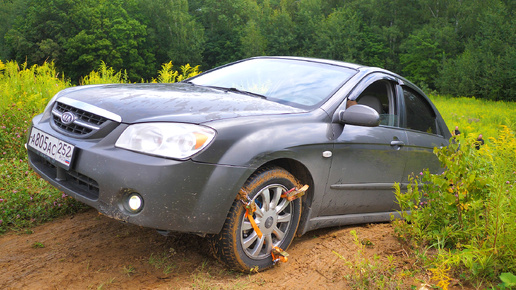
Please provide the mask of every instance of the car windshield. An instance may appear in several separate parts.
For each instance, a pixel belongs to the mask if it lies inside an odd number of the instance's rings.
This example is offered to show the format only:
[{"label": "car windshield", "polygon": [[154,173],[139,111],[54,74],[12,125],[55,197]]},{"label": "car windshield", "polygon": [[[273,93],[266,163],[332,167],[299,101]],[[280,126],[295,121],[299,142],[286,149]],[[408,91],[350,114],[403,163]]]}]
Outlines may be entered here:
[{"label": "car windshield", "polygon": [[357,72],[350,68],[310,61],[282,59],[250,59],[207,72],[189,80],[193,84],[213,87],[230,89],[234,91],[248,92],[266,97],[269,100],[301,108],[311,108],[319,105],[329,97]]}]

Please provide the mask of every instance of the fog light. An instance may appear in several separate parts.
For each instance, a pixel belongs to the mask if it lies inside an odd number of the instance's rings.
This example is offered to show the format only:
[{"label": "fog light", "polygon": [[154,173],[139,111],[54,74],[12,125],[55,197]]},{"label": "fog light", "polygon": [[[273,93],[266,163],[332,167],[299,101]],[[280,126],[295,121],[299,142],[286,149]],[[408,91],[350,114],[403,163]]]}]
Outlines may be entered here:
[{"label": "fog light", "polygon": [[133,212],[138,212],[142,209],[143,205],[143,201],[142,197],[138,194],[137,193],[133,193],[129,195],[127,201],[128,208]]}]

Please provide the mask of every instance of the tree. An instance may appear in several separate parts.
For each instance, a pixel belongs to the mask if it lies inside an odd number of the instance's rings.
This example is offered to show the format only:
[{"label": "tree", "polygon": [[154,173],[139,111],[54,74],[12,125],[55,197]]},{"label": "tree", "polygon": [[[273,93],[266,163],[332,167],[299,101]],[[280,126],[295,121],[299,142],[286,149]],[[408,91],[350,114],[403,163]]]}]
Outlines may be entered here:
[{"label": "tree", "polygon": [[260,56],[265,54],[266,44],[264,36],[261,33],[259,28],[257,24],[254,20],[250,20],[244,27],[241,33],[242,35],[240,39],[241,55],[244,57]]},{"label": "tree", "polygon": [[[5,37],[6,43],[10,49],[10,53],[8,57],[16,60],[21,63],[26,61],[30,64],[41,64],[51,57],[58,65],[63,52],[62,47],[67,38],[71,36],[76,30],[74,25],[70,25],[71,21],[68,12],[70,9],[69,1],[60,0],[56,1],[28,0],[29,1],[17,2],[18,5],[24,2],[27,6],[22,15],[14,22],[12,27],[7,33]],[[52,50],[48,50],[51,46]]]},{"label": "tree", "polygon": [[0,39],[0,57],[36,65],[52,59],[57,68],[75,80],[99,66],[102,61],[117,70],[126,70],[131,80],[150,79],[163,63],[173,61],[175,65],[198,64],[210,68],[246,57],[260,55],[291,55],[329,58],[382,67],[404,75],[420,85],[446,93],[496,99],[515,99],[515,32],[514,15],[515,1],[505,0],[346,0],[113,0],[0,0]]},{"label": "tree", "polygon": [[[90,71],[98,67],[102,61],[117,70],[127,69],[129,79],[135,81],[147,76],[151,73],[146,69],[149,59],[146,53],[146,26],[130,16],[124,8],[122,0],[112,1],[106,0],[102,1],[92,1],[80,11],[72,16],[78,18],[77,20],[83,23],[79,32],[67,40],[63,46],[66,51],[64,57],[64,63],[60,66],[70,73],[72,78],[76,79],[77,77],[85,75]],[[90,19],[83,19],[83,15],[93,15]],[[77,68],[81,69],[76,74]],[[82,13],[89,12],[89,14]]]},{"label": "tree", "polygon": [[374,40],[376,44],[378,40],[383,44],[378,48],[382,51],[387,48],[387,54],[383,57],[384,61],[384,67],[396,72],[401,72],[402,68],[399,62],[399,55],[401,42],[406,37],[414,30],[420,28],[425,22],[422,12],[420,1],[388,0],[352,0],[347,3],[348,6],[361,12],[363,23],[375,36],[369,38]]},{"label": "tree", "polygon": [[[256,1],[250,0],[206,0],[202,3],[196,3],[201,6],[196,6],[194,12],[197,18],[204,26],[206,43],[203,56],[205,62],[208,67],[212,67],[230,62],[235,61],[243,57],[242,53],[243,51],[241,47],[243,34],[245,34],[245,28],[250,20],[256,23],[255,16],[259,14],[259,9]],[[247,29],[252,27],[248,25]]]},{"label": "tree", "polygon": [[156,66],[153,71],[157,71],[162,63],[166,63],[172,60],[176,65],[183,65],[188,63],[197,64],[201,63],[205,44],[204,33],[204,29],[200,23],[195,20],[193,16],[189,13],[189,5],[187,0],[156,0],[150,1],[138,0],[137,10],[130,12],[137,16],[139,12],[138,19],[147,26],[147,44],[156,58]]},{"label": "tree", "polygon": [[511,13],[500,0],[476,17],[479,25],[477,34],[468,41],[464,52],[455,59],[450,59],[445,62],[440,72],[437,84],[441,92],[455,95],[470,96],[499,100],[516,101],[516,25]]},{"label": "tree", "polygon": [[360,57],[360,49],[363,45],[361,34],[361,19],[357,12],[349,8],[339,8],[325,18],[317,28],[315,35],[316,35],[316,43],[317,51],[313,54],[319,57],[352,62],[357,62]]},{"label": "tree", "polygon": [[12,1],[0,0],[0,19],[2,20],[0,23],[0,59],[7,59],[9,54],[9,48],[7,44],[6,46],[5,40],[5,36],[12,27],[12,25],[16,16],[19,5],[17,5]]},{"label": "tree", "polygon": [[29,0],[27,10],[24,17],[8,32],[6,39],[14,53],[10,56],[20,62],[26,61],[30,64],[40,64],[48,60],[54,60],[57,67],[65,71],[66,75],[76,81],[80,77],[97,68],[103,61],[117,70],[126,69],[131,80],[138,80],[143,77],[149,76],[148,65],[153,60],[146,47],[146,27],[137,20],[131,17],[123,7],[128,1],[119,0],[111,1],[103,0],[99,1],[89,0],[55,0],[51,1],[37,0]]},{"label": "tree", "polygon": [[439,43],[436,36],[436,31],[433,31],[429,25],[417,31],[407,37],[399,48],[403,51],[400,55],[400,63],[403,68],[402,70],[405,77],[422,87],[428,87],[435,89],[434,81],[438,74],[438,70],[443,60],[444,52]]},{"label": "tree", "polygon": [[283,0],[277,5],[271,5],[268,0],[265,0],[260,7],[261,11],[261,15],[260,28],[266,41],[266,50],[264,54],[271,55],[291,55],[293,50],[298,46],[298,44],[295,33],[295,24],[292,19],[291,14],[288,9],[294,5],[285,0]]},{"label": "tree", "polygon": [[320,26],[323,22],[325,18],[322,8],[322,0],[301,0],[297,2],[297,10],[294,17],[296,38],[298,43],[298,45],[293,54],[303,56],[309,56],[314,55],[314,45],[317,41],[317,32]]}]

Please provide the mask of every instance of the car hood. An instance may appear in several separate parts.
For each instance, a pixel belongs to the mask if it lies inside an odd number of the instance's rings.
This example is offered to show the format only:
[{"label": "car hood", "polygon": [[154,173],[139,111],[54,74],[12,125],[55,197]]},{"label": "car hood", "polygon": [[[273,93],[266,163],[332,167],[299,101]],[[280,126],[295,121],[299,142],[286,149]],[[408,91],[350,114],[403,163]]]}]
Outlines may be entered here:
[{"label": "car hood", "polygon": [[305,110],[273,102],[265,99],[232,92],[228,92],[184,83],[174,83],[172,84],[117,84],[84,86],[71,88],[60,93],[59,98],[64,97],[92,105],[119,115],[124,123],[131,123],[157,121],[166,121],[196,123],[202,123],[220,119],[233,118],[243,116],[250,116],[297,113],[306,112]]}]

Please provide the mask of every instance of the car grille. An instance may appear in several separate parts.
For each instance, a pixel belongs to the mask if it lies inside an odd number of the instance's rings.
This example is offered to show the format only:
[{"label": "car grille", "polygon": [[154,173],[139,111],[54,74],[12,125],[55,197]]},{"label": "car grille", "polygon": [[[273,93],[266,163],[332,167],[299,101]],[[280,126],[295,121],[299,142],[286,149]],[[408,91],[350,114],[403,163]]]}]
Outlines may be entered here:
[{"label": "car grille", "polygon": [[82,187],[85,192],[88,192],[88,197],[92,197],[95,199],[97,199],[99,195],[99,186],[97,182],[93,179],[87,176],[77,172],[73,170],[67,172],[68,176],[76,186]]},{"label": "car grille", "polygon": [[58,170],[62,170],[66,176],[65,180],[59,180],[60,185],[80,195],[93,200],[97,200],[99,196],[99,186],[98,182],[91,178],[73,170],[67,171],[63,169],[58,168],[45,159],[35,153],[29,151],[33,165],[43,172],[45,174],[51,178],[57,180]]},{"label": "car grille", "polygon": [[[53,114],[53,121],[56,126],[61,129],[70,133],[81,135],[86,135],[94,132],[100,129],[101,127],[108,119],[90,112],[88,112],[78,108],[58,102],[57,102],[52,112]],[[63,123],[61,119],[61,115],[66,112],[72,112],[76,117],[76,121],[70,124]]]}]

